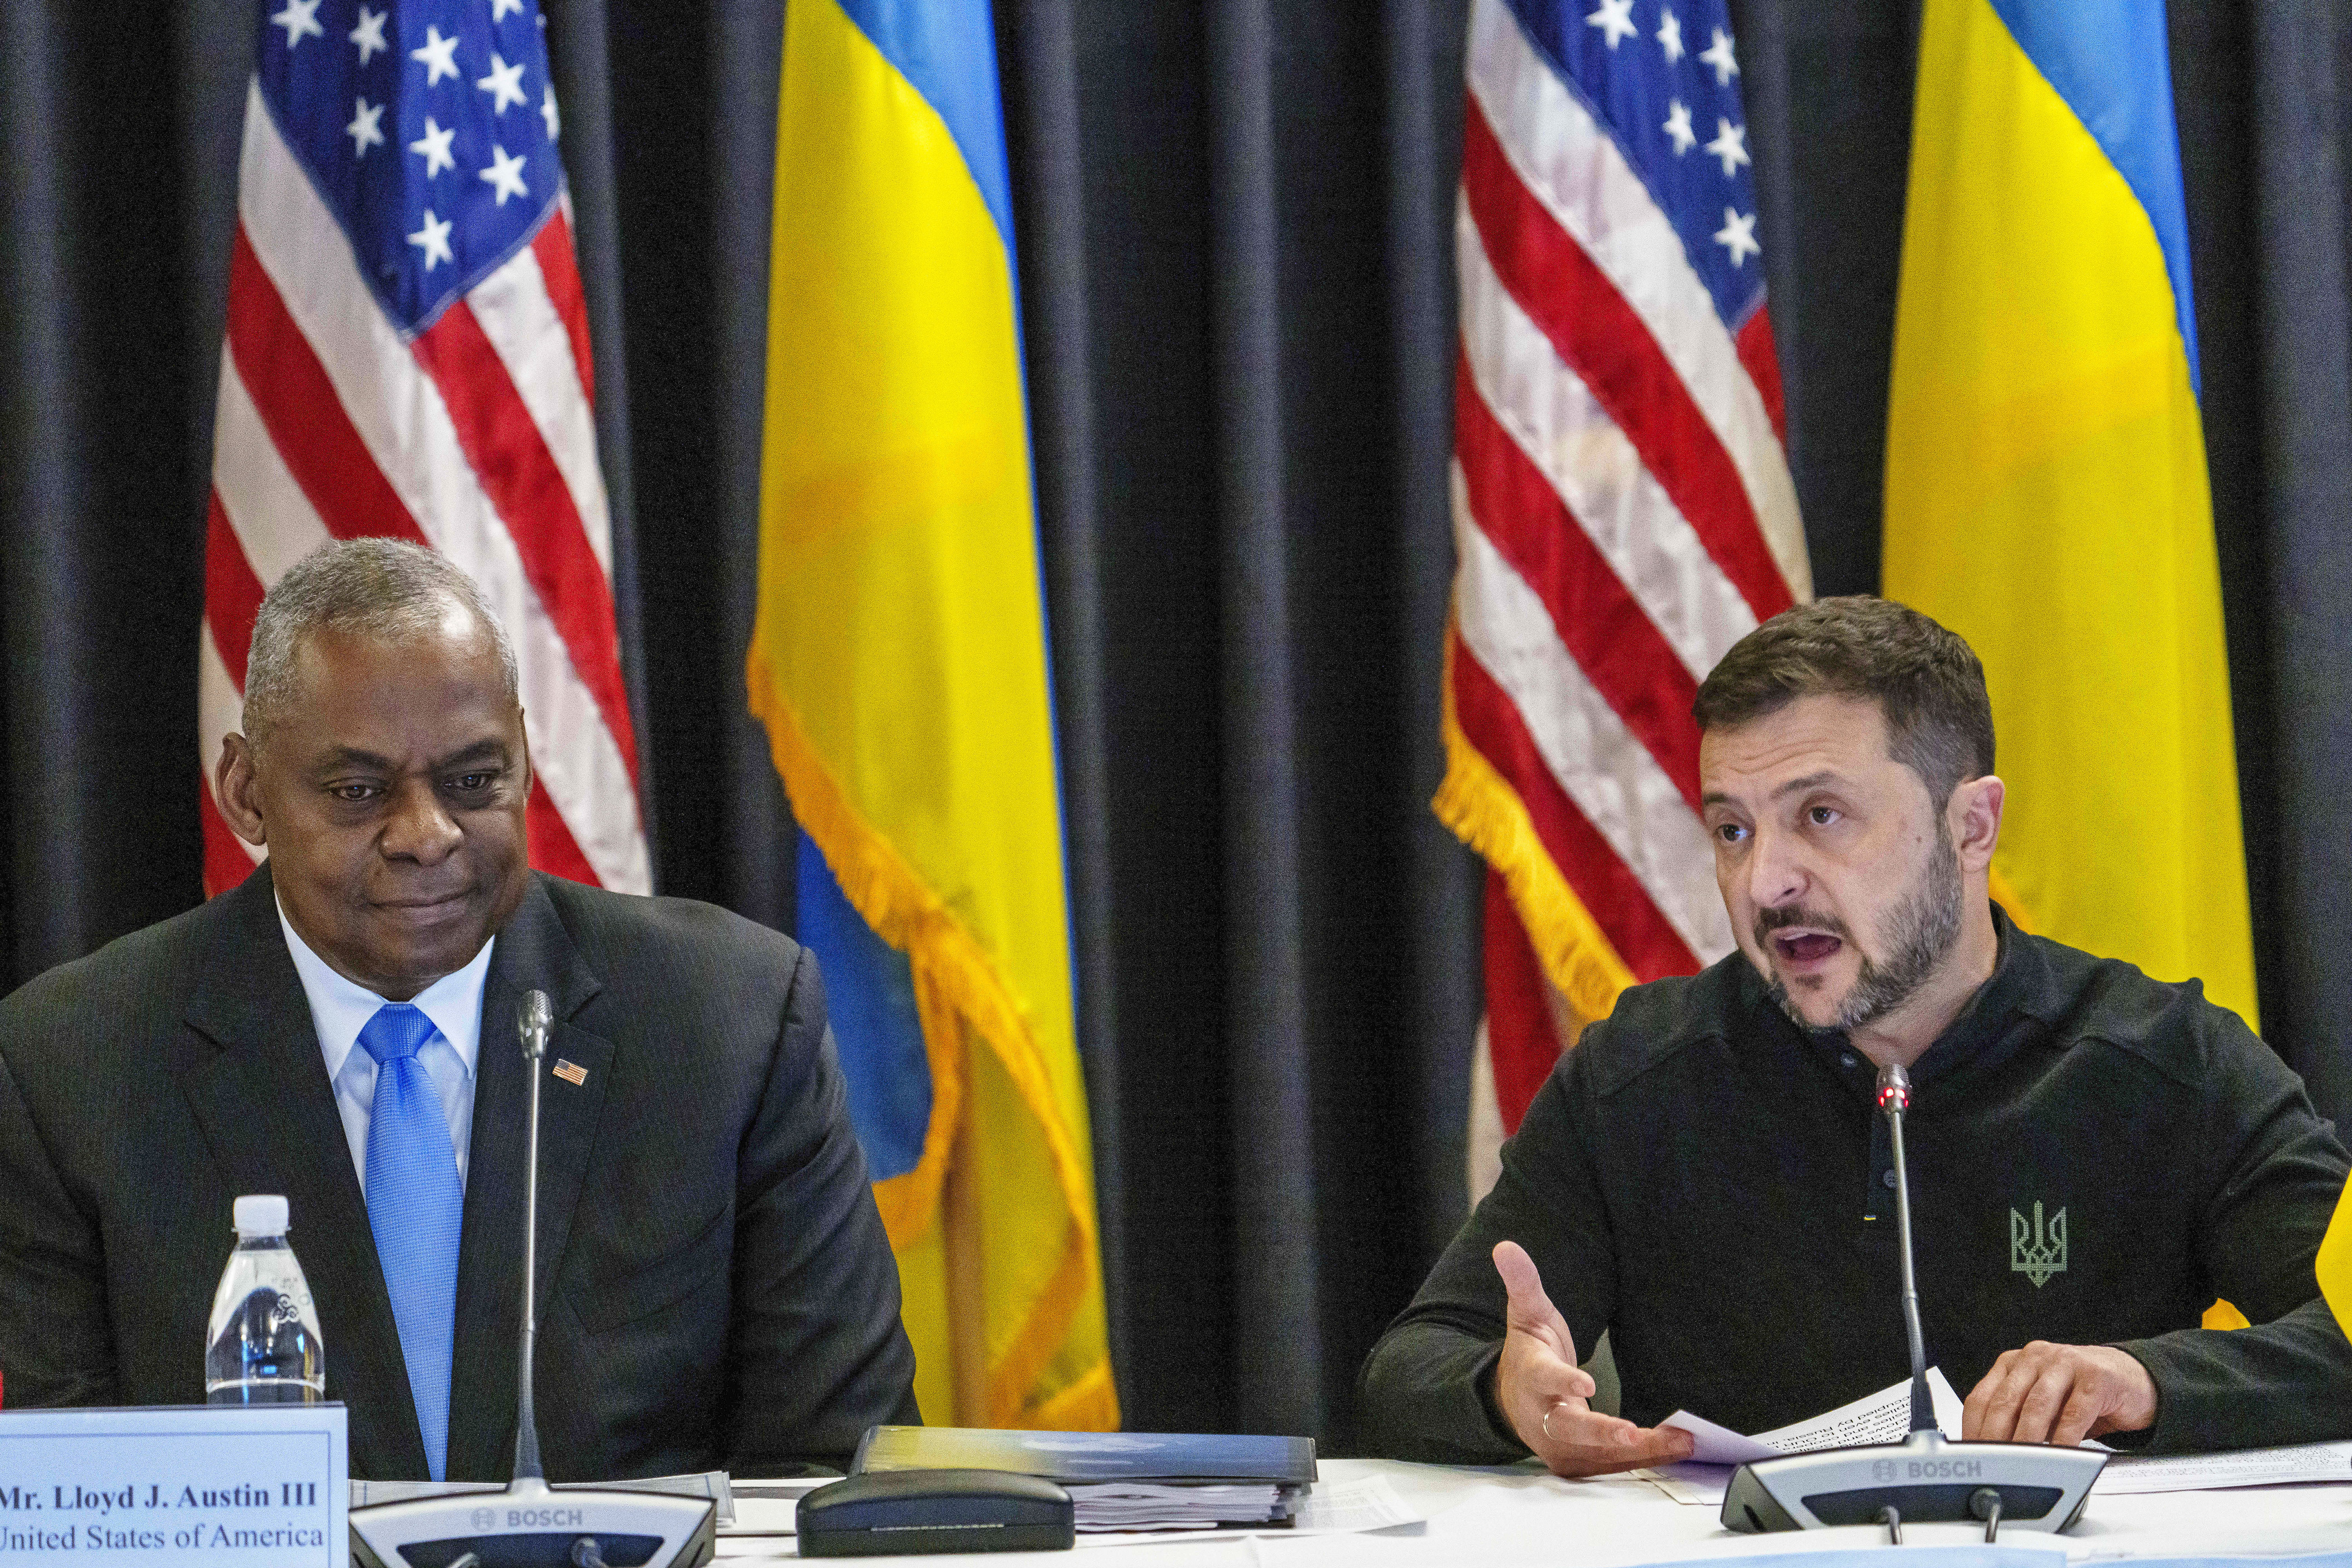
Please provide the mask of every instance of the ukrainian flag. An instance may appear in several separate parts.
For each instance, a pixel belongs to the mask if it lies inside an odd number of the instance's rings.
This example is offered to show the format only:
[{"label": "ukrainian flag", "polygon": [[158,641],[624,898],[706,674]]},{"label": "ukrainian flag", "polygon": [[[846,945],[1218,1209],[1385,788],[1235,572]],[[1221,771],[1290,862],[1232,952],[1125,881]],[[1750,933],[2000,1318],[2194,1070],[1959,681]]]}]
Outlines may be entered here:
[{"label": "ukrainian flag", "polygon": [[856,1122],[899,1266],[924,1411],[964,1425],[1109,1429],[1118,1423],[1107,1346],[1086,1102],[1077,1058],[1059,796],[1017,321],[1010,190],[987,0],[793,0],[786,24],[776,173],[759,606],[746,676],[798,822],[802,933],[822,962]]},{"label": "ukrainian flag", "polygon": [[2210,997],[2256,1023],[2256,999],[2217,554],[2199,405],[2200,383],[2185,208],[2161,0],[1927,0],[1895,336],[1886,466],[1884,590],[1964,635],[1985,661],[1998,733],[1998,771],[2011,787],[1995,868],[1998,894],[2028,928],[2174,981],[2200,977]]}]

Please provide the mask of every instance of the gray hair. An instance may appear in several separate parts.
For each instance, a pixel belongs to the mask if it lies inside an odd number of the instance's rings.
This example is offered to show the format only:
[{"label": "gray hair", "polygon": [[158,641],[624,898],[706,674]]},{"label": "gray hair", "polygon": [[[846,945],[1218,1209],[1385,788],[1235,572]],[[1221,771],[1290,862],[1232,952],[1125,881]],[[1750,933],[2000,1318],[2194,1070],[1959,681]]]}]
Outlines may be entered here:
[{"label": "gray hair", "polygon": [[257,745],[268,730],[284,718],[295,696],[297,655],[303,638],[321,628],[377,641],[404,644],[437,631],[453,602],[471,612],[496,645],[508,698],[519,701],[518,663],[512,642],[473,578],[433,550],[389,538],[365,537],[329,542],[298,562],[269,588],[257,611],[247,659],[242,724],[247,740]]}]

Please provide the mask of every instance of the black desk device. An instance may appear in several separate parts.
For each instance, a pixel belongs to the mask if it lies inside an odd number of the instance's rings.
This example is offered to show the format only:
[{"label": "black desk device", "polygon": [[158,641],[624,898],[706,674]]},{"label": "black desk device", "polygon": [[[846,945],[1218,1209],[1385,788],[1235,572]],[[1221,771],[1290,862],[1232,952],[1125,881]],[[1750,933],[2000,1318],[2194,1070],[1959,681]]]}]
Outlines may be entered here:
[{"label": "black desk device", "polygon": [[796,1509],[798,1553],[803,1557],[1069,1549],[1075,1542],[1073,1502],[1064,1488],[1033,1476],[979,1468],[869,1472],[808,1492]]}]

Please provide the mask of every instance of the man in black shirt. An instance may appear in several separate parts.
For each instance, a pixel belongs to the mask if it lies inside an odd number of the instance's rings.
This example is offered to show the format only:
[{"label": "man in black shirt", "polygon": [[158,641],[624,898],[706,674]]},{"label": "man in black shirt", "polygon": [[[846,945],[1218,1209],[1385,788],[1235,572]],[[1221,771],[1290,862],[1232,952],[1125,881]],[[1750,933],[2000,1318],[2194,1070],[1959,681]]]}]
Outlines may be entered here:
[{"label": "man in black shirt", "polygon": [[[2087,1436],[2172,1451],[2307,1441],[2352,1434],[2352,1349],[2318,1295],[2312,1261],[2346,1179],[2347,1156],[2293,1073],[2237,1018],[2200,993],[2025,933],[1990,902],[1987,879],[2004,806],[1980,663],[1957,636],[1883,599],[1827,599],[1776,617],[1732,648],[1698,692],[1703,815],[1739,950],[1698,975],[1635,987],[1562,1058],[1504,1152],[1502,1176],[1365,1364],[1360,1392],[1374,1446],[1397,1457],[1491,1464],[1534,1453],[1559,1474],[1591,1475],[1686,1457],[1688,1436],[1654,1424],[1679,1406],[1751,1432],[1815,1415],[1905,1377],[1890,1146],[1872,1094],[1879,1065],[1904,1064],[1916,1089],[1906,1128],[1921,1306],[1929,1355],[1967,1395],[1964,1436],[2074,1444]],[[1625,1419],[1594,1413],[1576,1348],[1611,1331]],[[2218,1295],[2256,1325],[2229,1333],[2196,1326]]]}]

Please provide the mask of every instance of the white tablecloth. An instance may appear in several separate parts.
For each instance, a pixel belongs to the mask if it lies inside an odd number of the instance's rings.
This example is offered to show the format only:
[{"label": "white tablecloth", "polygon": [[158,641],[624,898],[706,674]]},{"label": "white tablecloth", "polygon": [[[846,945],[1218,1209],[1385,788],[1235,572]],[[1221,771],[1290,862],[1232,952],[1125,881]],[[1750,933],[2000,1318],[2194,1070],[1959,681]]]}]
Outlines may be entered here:
[{"label": "white tablecloth", "polygon": [[[1320,1568],[1325,1564],[1465,1565],[1468,1568],[1614,1568],[1618,1565],[1885,1548],[1885,1530],[1859,1527],[1768,1536],[1739,1536],[1720,1529],[1714,1510],[1675,1503],[1644,1481],[1622,1479],[1566,1481],[1538,1472],[1462,1469],[1370,1460],[1326,1459],[1320,1468],[1327,1481],[1378,1471],[1428,1520],[1424,1525],[1370,1534],[1290,1537],[1280,1534],[1082,1549],[1077,1553],[992,1554],[965,1561],[1007,1568],[1053,1563],[1070,1568]],[[2056,1568],[2060,1552],[2075,1561],[2344,1552],[2352,1565],[2352,1484],[2093,1498],[2081,1522],[2064,1536],[2004,1530],[2000,1543],[2021,1555],[1971,1553],[1988,1568],[1998,1561],[2030,1568],[2029,1552]],[[1904,1552],[1927,1546],[1982,1546],[1982,1526],[1906,1526]],[[722,1542],[722,1558],[788,1556],[790,1540],[736,1538]]]}]

